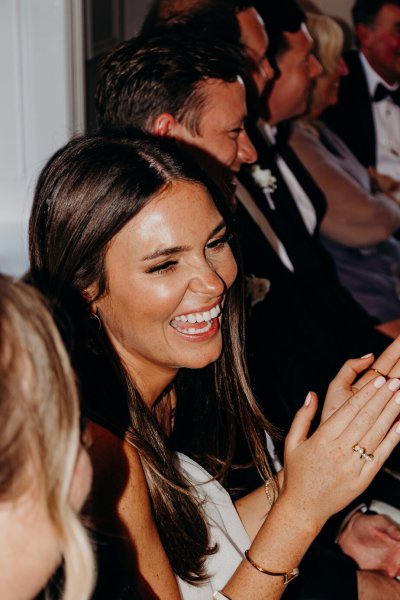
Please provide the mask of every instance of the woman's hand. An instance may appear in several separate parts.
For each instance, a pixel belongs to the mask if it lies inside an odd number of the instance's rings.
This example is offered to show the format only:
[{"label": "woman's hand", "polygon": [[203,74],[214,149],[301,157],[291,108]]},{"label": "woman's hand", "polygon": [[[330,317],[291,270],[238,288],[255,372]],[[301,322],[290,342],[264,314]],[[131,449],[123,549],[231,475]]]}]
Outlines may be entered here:
[{"label": "woman's hand", "polygon": [[336,377],[332,381],[328,389],[323,408],[321,418],[321,424],[341,406],[362,388],[368,382],[377,377],[378,373],[391,378],[400,378],[400,337],[393,341],[377,360],[374,360],[374,356],[371,354],[361,358],[348,360],[343,366]]},{"label": "woman's hand", "polygon": [[[306,438],[317,407],[317,399],[315,394],[311,393],[307,396],[306,402],[296,415],[286,440],[285,449],[285,477],[280,499],[284,497],[290,498],[298,513],[298,518],[313,523],[317,528],[322,526],[329,517],[347,505],[367,487],[400,439],[400,425],[397,421],[400,411],[400,381],[396,379],[387,380],[375,373],[373,378],[355,393],[321,424],[312,436]],[[365,456],[361,450],[355,451],[355,446],[365,450]]]}]

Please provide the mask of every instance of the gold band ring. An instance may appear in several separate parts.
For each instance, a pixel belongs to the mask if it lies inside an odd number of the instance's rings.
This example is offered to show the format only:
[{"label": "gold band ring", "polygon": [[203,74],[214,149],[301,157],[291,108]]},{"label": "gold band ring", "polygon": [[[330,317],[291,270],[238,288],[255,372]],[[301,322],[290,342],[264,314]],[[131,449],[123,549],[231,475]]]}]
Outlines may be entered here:
[{"label": "gold band ring", "polygon": [[388,376],[388,375],[383,374],[382,372],[375,368],[371,368],[373,367],[369,368],[368,370],[372,370],[373,371],[379,375],[385,378],[386,380]]}]

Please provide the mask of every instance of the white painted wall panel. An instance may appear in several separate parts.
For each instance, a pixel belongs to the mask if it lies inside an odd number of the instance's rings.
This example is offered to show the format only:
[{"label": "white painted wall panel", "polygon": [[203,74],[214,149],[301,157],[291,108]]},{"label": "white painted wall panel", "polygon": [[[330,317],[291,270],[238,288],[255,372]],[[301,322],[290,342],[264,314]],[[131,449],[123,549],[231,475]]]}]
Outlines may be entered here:
[{"label": "white painted wall panel", "polygon": [[27,237],[27,224],[37,175],[48,157],[77,131],[83,127],[83,99],[82,14],[80,0],[0,0],[0,70],[2,85],[0,102],[0,270],[17,274],[23,273],[27,265],[26,241]]}]

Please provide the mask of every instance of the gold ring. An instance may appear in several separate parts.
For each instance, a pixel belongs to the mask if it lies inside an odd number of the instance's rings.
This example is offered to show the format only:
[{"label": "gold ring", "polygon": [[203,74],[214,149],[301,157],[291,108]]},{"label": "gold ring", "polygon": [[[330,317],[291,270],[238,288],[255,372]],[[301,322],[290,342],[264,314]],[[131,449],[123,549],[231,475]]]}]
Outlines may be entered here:
[{"label": "gold ring", "polygon": [[385,378],[386,380],[388,376],[382,373],[382,372],[375,368],[369,368],[369,370],[371,370],[375,372],[379,375]]}]

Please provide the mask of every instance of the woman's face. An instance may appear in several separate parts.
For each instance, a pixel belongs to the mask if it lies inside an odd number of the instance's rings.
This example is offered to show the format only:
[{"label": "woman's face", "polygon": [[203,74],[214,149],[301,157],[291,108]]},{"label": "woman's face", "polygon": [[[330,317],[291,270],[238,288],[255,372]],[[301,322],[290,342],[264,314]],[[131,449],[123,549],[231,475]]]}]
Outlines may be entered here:
[{"label": "woman's face", "polygon": [[313,108],[314,116],[318,116],[326,107],[337,104],[338,98],[338,94],[341,77],[348,75],[348,68],[346,63],[340,55],[337,59],[335,68],[329,73],[322,76],[316,80],[316,97],[318,98],[317,103]]},{"label": "woman's face", "polygon": [[[0,504],[0,534],[1,538],[0,557],[0,598],[6,598],[10,600],[29,600],[35,598],[40,591],[47,583],[61,562],[61,546],[59,536],[48,513],[47,503],[39,478],[32,472],[29,476],[31,482],[26,491],[16,498]],[[89,491],[91,480],[91,464],[86,450],[81,448],[78,454],[70,490],[70,503],[76,511],[80,510]]]},{"label": "woman's face", "polygon": [[200,185],[184,182],[175,182],[146,205],[113,239],[106,254],[105,263],[108,285],[107,293],[91,307],[97,310],[113,344],[144,396],[149,387],[156,386],[157,372],[171,379],[180,367],[200,368],[216,360],[221,353],[222,343],[220,325],[225,293],[235,280],[237,268],[230,246],[224,221],[208,193]]}]

